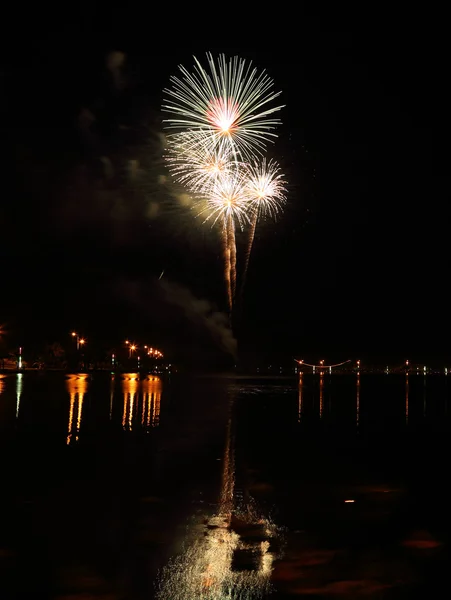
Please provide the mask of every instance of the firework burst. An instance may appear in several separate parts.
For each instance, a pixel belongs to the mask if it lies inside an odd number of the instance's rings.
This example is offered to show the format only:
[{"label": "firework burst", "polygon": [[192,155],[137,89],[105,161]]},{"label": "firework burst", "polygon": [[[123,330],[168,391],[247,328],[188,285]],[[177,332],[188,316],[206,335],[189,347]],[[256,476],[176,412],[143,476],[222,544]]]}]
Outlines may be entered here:
[{"label": "firework burst", "polygon": [[173,87],[164,89],[166,99],[162,109],[171,115],[165,121],[166,127],[177,132],[191,131],[208,136],[210,147],[229,145],[244,156],[250,157],[264,149],[267,143],[277,137],[273,130],[281,121],[271,115],[283,107],[270,105],[281,93],[273,91],[273,80],[264,72],[258,73],[251,63],[237,57],[228,59],[222,54],[216,62],[210,53],[207,53],[208,70],[204,68],[194,56],[195,64],[193,74],[180,65],[181,77],[171,77]]},{"label": "firework burst", "polygon": [[264,159],[260,162],[254,161],[246,166],[247,179],[245,186],[245,192],[248,198],[249,214],[249,233],[242,278],[241,293],[243,293],[252,248],[258,221],[261,217],[270,217],[275,218],[282,209],[286,201],[286,190],[284,177],[277,162],[273,160],[268,160]]},{"label": "firework burst", "polygon": [[260,158],[267,143],[277,137],[274,130],[280,122],[273,114],[283,107],[273,105],[280,93],[273,90],[273,81],[264,71],[258,73],[251,63],[236,57],[227,59],[223,54],[216,60],[207,52],[208,67],[204,68],[196,58],[192,74],[180,65],[181,77],[171,77],[172,87],[164,90],[165,99],[162,110],[170,115],[163,121],[167,130],[165,158],[173,179],[184,186],[193,199],[193,207],[204,222],[219,226],[223,249],[225,281],[230,319],[235,299],[237,250],[236,245],[236,228],[244,229],[250,227],[241,290],[243,289],[257,224],[261,217],[276,217],[285,203],[285,182],[276,162]]},{"label": "firework burst", "polygon": [[220,219],[231,219],[243,229],[245,225],[249,223],[250,197],[247,188],[247,170],[239,167],[232,169],[226,174],[221,173],[210,181],[209,184],[203,187],[200,195],[205,198],[205,207],[199,214],[208,213],[203,221],[206,222],[211,220],[213,225]]},{"label": "firework burst", "polygon": [[174,180],[186,187],[191,193],[197,193],[209,188],[214,181],[220,177],[231,177],[236,169],[240,166],[240,162],[230,148],[226,146],[212,146],[209,142],[209,137],[203,133],[187,132],[167,137],[167,149],[165,157],[170,171]]},{"label": "firework burst", "polygon": [[286,201],[286,183],[277,161],[264,159],[260,162],[254,161],[253,163],[246,165],[247,178],[246,187],[246,191],[250,204],[250,210],[258,216],[267,216],[275,218],[282,209]]}]

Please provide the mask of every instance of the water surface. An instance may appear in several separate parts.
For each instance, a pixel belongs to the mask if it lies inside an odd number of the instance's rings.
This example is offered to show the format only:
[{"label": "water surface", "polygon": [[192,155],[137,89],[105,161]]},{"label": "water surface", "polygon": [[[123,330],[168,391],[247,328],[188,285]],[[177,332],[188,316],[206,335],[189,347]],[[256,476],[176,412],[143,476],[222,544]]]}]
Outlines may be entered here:
[{"label": "water surface", "polygon": [[172,380],[134,373],[116,375],[104,374],[25,373],[0,374],[0,436],[3,470],[0,522],[0,571],[1,598],[68,597],[182,599],[337,597],[411,598],[425,596],[436,597],[445,584],[449,558],[448,473],[450,419],[448,377],[437,375],[313,375],[268,379],[228,377],[177,377]]}]

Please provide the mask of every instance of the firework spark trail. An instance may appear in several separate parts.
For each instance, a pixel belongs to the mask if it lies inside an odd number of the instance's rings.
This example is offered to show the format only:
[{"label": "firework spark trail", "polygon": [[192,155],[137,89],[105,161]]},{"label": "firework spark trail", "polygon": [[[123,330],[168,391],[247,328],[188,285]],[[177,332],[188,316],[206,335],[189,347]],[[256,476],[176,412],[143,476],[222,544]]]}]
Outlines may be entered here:
[{"label": "firework spark trail", "polygon": [[237,167],[228,175],[220,174],[201,190],[201,196],[205,197],[206,205],[199,214],[207,212],[205,222],[213,219],[213,226],[220,218],[222,222],[222,238],[224,257],[225,280],[228,300],[229,315],[231,319],[236,288],[236,249],[235,228],[237,223],[243,229],[249,218],[248,212],[250,203],[250,198],[246,190],[247,173],[245,169]]},{"label": "firework spark trail", "polygon": [[232,310],[235,298],[236,290],[236,246],[235,231],[235,227],[232,216],[229,216],[228,223],[228,232],[227,237],[230,254],[231,280],[232,306]]},{"label": "firework spark trail", "polygon": [[228,237],[228,220],[231,218],[225,214],[223,218],[222,237],[223,246],[224,266],[224,278],[226,286],[227,298],[228,302],[229,316],[232,314],[233,302],[231,279],[231,264],[230,249]]},{"label": "firework spark trail", "polygon": [[252,248],[255,235],[256,228],[258,220],[258,211],[254,210],[251,220],[250,225],[248,241],[244,262],[244,265],[242,274],[241,293],[241,297],[244,292],[244,286],[246,281],[250,258]]}]

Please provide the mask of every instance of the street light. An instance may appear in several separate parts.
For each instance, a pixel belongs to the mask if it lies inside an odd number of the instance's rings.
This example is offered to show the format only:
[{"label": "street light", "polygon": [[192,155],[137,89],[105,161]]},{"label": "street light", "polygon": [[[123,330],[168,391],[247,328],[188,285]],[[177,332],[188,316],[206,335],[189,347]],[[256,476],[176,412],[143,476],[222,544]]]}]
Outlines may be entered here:
[{"label": "street light", "polygon": [[71,336],[76,338],[76,347],[78,351],[79,349],[80,339],[78,334],[76,332],[72,332]]},{"label": "street light", "polygon": [[83,346],[86,342],[87,341],[83,338],[80,338],[79,334],[76,332],[72,332],[71,334],[76,340],[76,347],[78,351],[80,349],[80,345]]}]

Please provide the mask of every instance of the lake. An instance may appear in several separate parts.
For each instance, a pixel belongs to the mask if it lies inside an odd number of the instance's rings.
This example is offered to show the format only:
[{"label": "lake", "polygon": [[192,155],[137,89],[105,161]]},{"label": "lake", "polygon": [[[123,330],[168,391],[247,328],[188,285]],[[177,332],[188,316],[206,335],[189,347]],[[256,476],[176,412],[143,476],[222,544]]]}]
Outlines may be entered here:
[{"label": "lake", "polygon": [[0,446],[2,453],[2,486],[0,520],[0,598],[131,599],[184,600],[324,598],[395,598],[440,597],[446,584],[449,561],[449,515],[450,385],[447,375],[304,374],[277,378],[175,375],[165,378],[142,374],[79,373],[0,373]]}]

